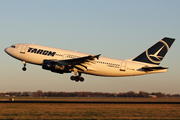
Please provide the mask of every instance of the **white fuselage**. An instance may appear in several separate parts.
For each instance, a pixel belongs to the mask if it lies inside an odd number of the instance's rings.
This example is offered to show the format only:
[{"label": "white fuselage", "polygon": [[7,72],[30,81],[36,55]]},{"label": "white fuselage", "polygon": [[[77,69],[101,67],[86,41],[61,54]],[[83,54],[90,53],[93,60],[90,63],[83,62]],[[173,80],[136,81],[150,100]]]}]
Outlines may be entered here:
[{"label": "white fuselage", "polygon": [[[42,65],[43,60],[47,59],[50,60],[54,59],[55,60],[64,60],[76,58],[81,57],[88,56],[89,54],[82,53],[78,52],[61,49],[43,46],[39,45],[31,44],[15,44],[16,48],[9,47],[5,49],[6,52],[13,57],[22,61],[26,61],[26,62],[38,65]],[[100,56],[99,59],[94,60],[94,64],[92,63],[88,66],[87,70],[82,73],[89,74],[100,76],[131,76],[147,74],[154,73],[166,72],[167,70],[150,71],[148,72],[143,71],[141,68],[147,66],[152,67],[156,65],[133,61],[129,60],[122,60],[105,57]]]}]

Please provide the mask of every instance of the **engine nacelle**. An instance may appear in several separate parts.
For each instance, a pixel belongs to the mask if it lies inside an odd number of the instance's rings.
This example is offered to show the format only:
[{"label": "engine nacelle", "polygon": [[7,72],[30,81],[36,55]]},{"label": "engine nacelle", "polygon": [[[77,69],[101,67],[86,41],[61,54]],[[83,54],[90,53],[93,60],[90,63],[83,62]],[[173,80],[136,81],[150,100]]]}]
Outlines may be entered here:
[{"label": "engine nacelle", "polygon": [[61,74],[66,73],[70,73],[71,72],[71,68],[67,66],[59,64],[56,62],[49,60],[43,60],[42,68],[47,70],[51,70],[52,72],[61,73]]}]

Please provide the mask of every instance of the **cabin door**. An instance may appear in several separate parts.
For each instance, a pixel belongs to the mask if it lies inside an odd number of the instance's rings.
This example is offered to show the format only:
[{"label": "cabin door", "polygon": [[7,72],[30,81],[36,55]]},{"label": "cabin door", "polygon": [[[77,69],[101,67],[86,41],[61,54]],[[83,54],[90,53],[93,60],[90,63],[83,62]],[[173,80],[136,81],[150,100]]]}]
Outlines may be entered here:
[{"label": "cabin door", "polygon": [[124,62],[121,63],[120,71],[126,71],[126,63]]},{"label": "cabin door", "polygon": [[27,46],[23,45],[20,51],[20,53],[25,54]]}]

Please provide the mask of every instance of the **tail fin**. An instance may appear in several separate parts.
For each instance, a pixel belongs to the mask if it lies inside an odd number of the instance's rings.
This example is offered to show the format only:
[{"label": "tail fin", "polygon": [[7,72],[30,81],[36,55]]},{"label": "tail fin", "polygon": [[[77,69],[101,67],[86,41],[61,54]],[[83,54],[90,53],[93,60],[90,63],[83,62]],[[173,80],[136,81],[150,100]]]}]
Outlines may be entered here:
[{"label": "tail fin", "polygon": [[170,48],[173,43],[175,39],[171,38],[168,38],[167,37],[163,38],[163,39],[159,41],[151,47],[138,56],[131,60],[134,61],[135,61],[147,63],[157,65],[159,65],[162,60]]}]

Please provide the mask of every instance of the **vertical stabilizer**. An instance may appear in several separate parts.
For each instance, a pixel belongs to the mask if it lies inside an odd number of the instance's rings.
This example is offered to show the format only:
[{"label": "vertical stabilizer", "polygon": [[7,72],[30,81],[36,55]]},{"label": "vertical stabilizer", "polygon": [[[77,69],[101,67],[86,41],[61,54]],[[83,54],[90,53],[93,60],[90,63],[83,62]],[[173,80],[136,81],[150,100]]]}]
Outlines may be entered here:
[{"label": "vertical stabilizer", "polygon": [[157,65],[161,64],[159,63],[161,62],[168,51],[173,43],[175,39],[171,38],[166,38],[168,37],[163,38],[163,39],[159,41],[151,47],[138,56],[131,60],[134,61],[135,61],[147,63]]}]

